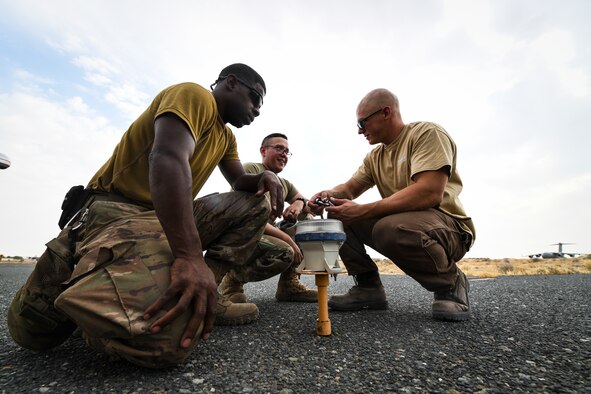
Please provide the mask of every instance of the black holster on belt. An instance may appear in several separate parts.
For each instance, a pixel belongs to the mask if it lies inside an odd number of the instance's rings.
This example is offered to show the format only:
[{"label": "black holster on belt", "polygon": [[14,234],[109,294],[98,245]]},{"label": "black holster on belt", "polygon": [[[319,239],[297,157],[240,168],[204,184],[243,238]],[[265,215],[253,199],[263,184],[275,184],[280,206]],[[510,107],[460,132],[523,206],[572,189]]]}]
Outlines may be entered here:
[{"label": "black holster on belt", "polygon": [[59,228],[63,229],[81,209],[87,201],[93,194],[93,190],[88,189],[81,185],[77,185],[72,187],[65,195],[62,205],[61,204],[62,213],[58,222]]}]

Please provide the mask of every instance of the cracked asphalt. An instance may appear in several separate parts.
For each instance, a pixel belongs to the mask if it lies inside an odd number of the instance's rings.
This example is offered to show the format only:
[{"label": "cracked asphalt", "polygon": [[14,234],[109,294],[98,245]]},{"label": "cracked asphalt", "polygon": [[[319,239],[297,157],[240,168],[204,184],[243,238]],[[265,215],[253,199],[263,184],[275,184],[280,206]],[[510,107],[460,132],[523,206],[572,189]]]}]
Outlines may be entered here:
[{"label": "cracked asphalt", "polygon": [[[140,393],[278,393],[352,393],[385,392],[422,393],[474,392],[487,393],[540,392],[591,393],[591,275],[531,276],[500,277],[488,280],[471,279],[472,320],[466,322],[446,323],[432,320],[430,314],[432,295],[407,276],[382,276],[390,306],[387,311],[331,312],[332,336],[319,338],[315,333],[317,304],[278,303],[274,299],[277,278],[245,285],[247,296],[259,306],[261,316],[254,324],[234,327],[217,327],[209,340],[201,344],[185,364],[166,370],[149,370],[113,360],[88,348],[80,337],[73,337],[56,349],[42,353],[35,353],[18,347],[10,338],[6,325],[6,311],[13,295],[32,270],[32,265],[0,264],[0,393],[91,393],[95,392]],[[344,292],[352,285],[352,279],[340,275],[335,283],[331,278],[329,294]],[[303,281],[311,287],[315,281],[312,276],[303,276]]]}]

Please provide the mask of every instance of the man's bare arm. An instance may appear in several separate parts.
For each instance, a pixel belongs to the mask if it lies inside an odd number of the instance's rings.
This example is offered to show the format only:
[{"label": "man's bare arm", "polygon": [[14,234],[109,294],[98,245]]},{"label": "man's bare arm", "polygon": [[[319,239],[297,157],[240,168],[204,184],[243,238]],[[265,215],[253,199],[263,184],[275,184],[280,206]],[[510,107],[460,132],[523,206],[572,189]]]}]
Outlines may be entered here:
[{"label": "man's bare arm", "polygon": [[172,303],[173,307],[151,325],[152,332],[158,332],[164,327],[189,309],[193,311],[181,340],[181,347],[189,347],[202,321],[205,323],[202,336],[205,340],[213,329],[217,299],[216,283],[212,272],[204,261],[201,243],[193,215],[192,180],[189,160],[195,150],[195,142],[186,124],[174,115],[166,114],[155,119],[155,138],[150,157],[150,188],[155,211],[169,242],[174,258],[171,268],[171,282],[164,294],[145,311],[145,318],[149,318]]},{"label": "man's bare arm", "polygon": [[351,222],[363,219],[377,218],[396,213],[420,210],[424,210],[438,206],[442,201],[449,174],[447,167],[436,171],[427,171],[419,173],[415,177],[415,183],[386,198],[371,203],[363,204],[358,204],[347,199],[338,199],[332,198],[331,201],[337,206],[325,208],[330,216],[345,222]]}]

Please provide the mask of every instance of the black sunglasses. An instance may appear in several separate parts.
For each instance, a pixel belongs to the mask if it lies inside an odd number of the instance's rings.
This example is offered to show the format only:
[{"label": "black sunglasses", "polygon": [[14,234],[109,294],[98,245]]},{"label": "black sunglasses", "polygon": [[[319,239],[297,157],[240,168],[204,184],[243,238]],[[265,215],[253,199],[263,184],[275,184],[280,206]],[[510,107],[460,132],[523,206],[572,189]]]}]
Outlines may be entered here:
[{"label": "black sunglasses", "polygon": [[358,129],[365,130],[366,123],[369,119],[382,111],[383,111],[384,108],[381,108],[376,111],[372,113],[364,118],[360,119],[357,121],[357,125]]},{"label": "black sunglasses", "polygon": [[[234,75],[235,79],[241,84],[249,89],[250,92],[250,96],[251,100],[256,107],[259,108],[263,105],[263,97],[261,93],[244,81]],[[210,85],[210,87],[213,91],[213,86],[224,80],[228,78],[228,76],[223,76],[219,78],[214,82],[214,83]]]}]

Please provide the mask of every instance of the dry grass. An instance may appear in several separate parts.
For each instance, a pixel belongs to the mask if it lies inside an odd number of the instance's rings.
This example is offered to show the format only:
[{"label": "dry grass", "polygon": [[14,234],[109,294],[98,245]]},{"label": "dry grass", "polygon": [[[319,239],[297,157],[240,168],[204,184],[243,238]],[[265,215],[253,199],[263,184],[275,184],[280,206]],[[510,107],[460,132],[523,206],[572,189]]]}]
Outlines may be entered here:
[{"label": "dry grass", "polygon": [[[461,260],[458,264],[464,273],[469,276],[486,277],[491,277],[517,275],[544,275],[567,274],[591,274],[591,255],[574,258],[544,259],[507,259],[470,258]],[[399,268],[388,259],[375,261],[382,274],[404,274]]]}]

